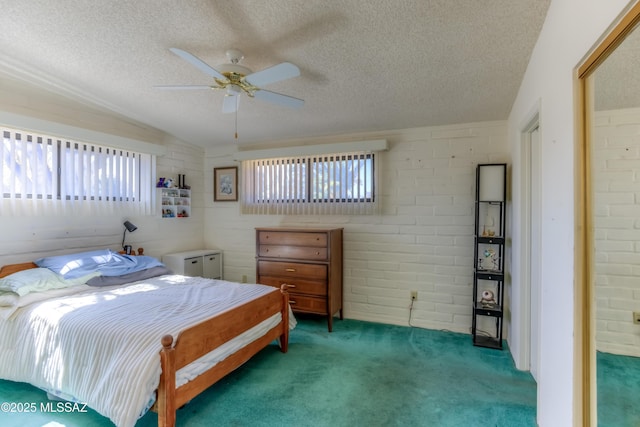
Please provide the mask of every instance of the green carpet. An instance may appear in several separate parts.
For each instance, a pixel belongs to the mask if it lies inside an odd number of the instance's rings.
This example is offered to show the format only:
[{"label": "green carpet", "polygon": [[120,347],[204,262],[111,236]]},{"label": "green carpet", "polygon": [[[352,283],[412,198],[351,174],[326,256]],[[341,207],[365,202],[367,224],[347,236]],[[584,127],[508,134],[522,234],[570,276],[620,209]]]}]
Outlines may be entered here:
[{"label": "green carpet", "polygon": [[[502,351],[473,347],[470,335],[349,320],[334,321],[334,332],[328,334],[325,321],[318,318],[301,318],[297,328],[292,332],[288,354],[281,354],[276,345],[269,346],[243,366],[191,402],[177,413],[177,426],[315,426],[535,426],[536,402],[536,385],[529,373],[516,371],[507,348]],[[110,421],[92,411],[88,413],[50,413],[14,414],[0,413],[0,426],[90,427],[95,426],[111,426]],[[0,401],[27,402],[46,402],[46,394],[28,385],[0,380]],[[148,412],[136,425],[143,427],[157,425],[157,414]]]},{"label": "green carpet", "polygon": [[635,357],[615,355],[607,353],[597,352],[597,360],[598,427],[640,427],[640,405],[639,401],[640,391],[640,358]]}]

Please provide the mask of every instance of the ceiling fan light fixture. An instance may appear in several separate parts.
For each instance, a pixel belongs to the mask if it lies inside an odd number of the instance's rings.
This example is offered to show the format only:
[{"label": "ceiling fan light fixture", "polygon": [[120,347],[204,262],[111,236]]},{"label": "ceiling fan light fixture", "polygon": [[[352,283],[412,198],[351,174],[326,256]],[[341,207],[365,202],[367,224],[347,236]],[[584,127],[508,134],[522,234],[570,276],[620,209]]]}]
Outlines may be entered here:
[{"label": "ceiling fan light fixture", "polygon": [[239,86],[234,84],[230,84],[226,86],[226,95],[231,96],[236,96],[240,94],[242,90],[243,89]]}]

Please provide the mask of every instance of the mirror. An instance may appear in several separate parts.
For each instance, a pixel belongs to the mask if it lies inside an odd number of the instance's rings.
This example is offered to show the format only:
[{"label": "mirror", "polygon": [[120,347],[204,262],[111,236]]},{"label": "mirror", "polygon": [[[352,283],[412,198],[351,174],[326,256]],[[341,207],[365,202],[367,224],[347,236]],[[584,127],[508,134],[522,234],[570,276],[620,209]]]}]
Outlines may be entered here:
[{"label": "mirror", "polygon": [[[635,410],[640,384],[640,325],[633,323],[633,311],[640,312],[640,225],[640,129],[640,61],[640,30],[635,29],[625,39],[593,73],[593,108],[590,151],[592,181],[594,245],[593,308],[595,325],[597,417],[599,425],[640,425],[640,412]],[[635,377],[635,387],[628,381]]]},{"label": "mirror", "polygon": [[584,401],[589,410],[583,416],[594,421],[584,425],[640,425],[640,413],[637,409],[637,395],[640,390],[640,324],[633,324],[633,312],[640,312],[640,72],[640,29],[636,29],[640,11],[637,6],[632,9],[579,70],[580,76],[584,117],[583,165],[584,193],[582,197],[586,214],[583,241],[584,266],[583,295],[585,304],[582,323],[585,328],[584,363],[583,377],[585,381],[587,395]]}]

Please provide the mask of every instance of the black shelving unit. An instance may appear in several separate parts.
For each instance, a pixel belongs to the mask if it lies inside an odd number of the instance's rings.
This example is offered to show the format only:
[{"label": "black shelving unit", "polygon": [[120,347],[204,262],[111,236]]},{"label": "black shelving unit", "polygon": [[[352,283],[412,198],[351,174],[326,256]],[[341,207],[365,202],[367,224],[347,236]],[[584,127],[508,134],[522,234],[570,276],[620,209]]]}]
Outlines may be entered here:
[{"label": "black shelving unit", "polygon": [[472,319],[472,336],[474,345],[502,350],[502,336],[504,309],[504,280],[505,230],[505,221],[507,165],[503,163],[497,164],[478,164],[476,171],[475,225],[474,238],[474,269]]}]

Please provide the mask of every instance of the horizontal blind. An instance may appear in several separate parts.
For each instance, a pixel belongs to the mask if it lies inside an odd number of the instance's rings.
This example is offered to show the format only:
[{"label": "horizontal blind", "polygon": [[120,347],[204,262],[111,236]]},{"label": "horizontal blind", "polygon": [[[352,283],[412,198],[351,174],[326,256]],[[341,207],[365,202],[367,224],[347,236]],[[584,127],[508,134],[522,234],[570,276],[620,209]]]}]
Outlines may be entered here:
[{"label": "horizontal blind", "polygon": [[378,187],[376,156],[370,152],[357,152],[334,154],[248,160],[242,161],[242,186],[243,190],[241,200],[242,212],[252,214],[280,214],[285,215],[322,214],[370,214],[377,213],[378,205],[376,194]]}]

